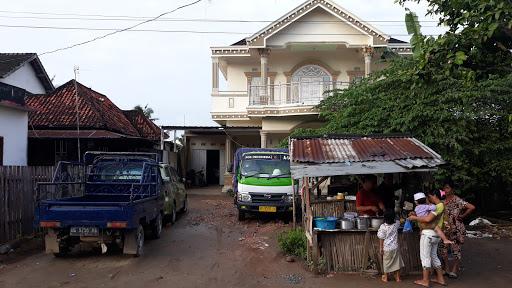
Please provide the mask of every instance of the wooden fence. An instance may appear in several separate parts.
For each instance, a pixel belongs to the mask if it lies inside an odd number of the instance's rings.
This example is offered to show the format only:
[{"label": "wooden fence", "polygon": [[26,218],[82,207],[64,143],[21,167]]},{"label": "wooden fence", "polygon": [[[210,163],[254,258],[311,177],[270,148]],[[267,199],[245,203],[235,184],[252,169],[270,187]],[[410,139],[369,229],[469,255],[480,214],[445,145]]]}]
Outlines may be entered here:
[{"label": "wooden fence", "polygon": [[33,234],[34,231],[33,227],[36,182],[47,182],[52,180],[54,167],[50,166],[0,166],[0,244],[26,236]]}]

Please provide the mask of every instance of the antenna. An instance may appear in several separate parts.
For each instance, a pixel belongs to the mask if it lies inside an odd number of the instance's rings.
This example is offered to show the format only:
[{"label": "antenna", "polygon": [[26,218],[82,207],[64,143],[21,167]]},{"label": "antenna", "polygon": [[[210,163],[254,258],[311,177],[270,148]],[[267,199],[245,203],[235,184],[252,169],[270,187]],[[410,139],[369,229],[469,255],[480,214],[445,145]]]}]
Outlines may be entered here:
[{"label": "antenna", "polygon": [[79,107],[78,90],[77,79],[79,72],[79,66],[75,65],[74,68],[74,72],[75,80],[74,78],[75,92],[76,115],[77,133],[77,146],[78,158],[78,162],[81,162],[81,158],[80,139],[80,128],[79,111]]}]

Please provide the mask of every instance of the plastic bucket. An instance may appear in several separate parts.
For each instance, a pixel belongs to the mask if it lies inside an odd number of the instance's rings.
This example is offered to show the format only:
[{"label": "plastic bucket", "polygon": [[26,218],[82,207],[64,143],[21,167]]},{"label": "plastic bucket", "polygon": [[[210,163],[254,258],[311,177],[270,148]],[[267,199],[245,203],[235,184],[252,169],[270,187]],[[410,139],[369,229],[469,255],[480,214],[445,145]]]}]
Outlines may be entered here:
[{"label": "plastic bucket", "polygon": [[323,230],[335,230],[336,228],[337,218],[335,217],[326,217],[328,218],[320,217],[316,217],[313,219],[314,223],[314,227]]}]

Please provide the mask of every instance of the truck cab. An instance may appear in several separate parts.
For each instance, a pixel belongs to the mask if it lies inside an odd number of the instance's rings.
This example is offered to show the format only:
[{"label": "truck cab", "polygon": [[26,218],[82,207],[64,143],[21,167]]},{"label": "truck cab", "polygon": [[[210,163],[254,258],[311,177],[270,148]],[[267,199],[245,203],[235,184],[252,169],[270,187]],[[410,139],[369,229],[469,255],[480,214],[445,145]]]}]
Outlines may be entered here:
[{"label": "truck cab", "polygon": [[285,221],[288,221],[292,212],[293,198],[293,181],[291,177],[290,170],[289,155],[286,149],[254,149],[242,148],[237,151],[235,156],[233,185],[235,193],[235,201],[238,211],[238,220],[243,221],[247,214],[270,213],[275,213],[285,217]]}]

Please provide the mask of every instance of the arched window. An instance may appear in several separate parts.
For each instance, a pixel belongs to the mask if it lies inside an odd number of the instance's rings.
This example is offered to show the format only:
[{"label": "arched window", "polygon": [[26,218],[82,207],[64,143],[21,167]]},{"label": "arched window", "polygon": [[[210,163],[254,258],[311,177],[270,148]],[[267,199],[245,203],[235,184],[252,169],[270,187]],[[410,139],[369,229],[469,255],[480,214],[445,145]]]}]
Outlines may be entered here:
[{"label": "arched window", "polygon": [[325,70],[321,67],[317,65],[305,65],[293,73],[292,78],[292,82],[328,82],[332,81],[332,76]]},{"label": "arched window", "polygon": [[308,105],[317,105],[324,97],[324,91],[332,89],[333,80],[331,75],[323,68],[317,65],[305,65],[294,72],[291,79],[292,83],[290,83],[291,87],[291,95],[290,99],[292,103],[298,103]]}]

